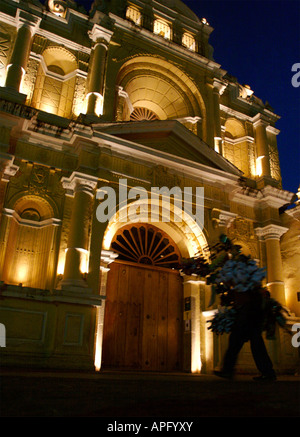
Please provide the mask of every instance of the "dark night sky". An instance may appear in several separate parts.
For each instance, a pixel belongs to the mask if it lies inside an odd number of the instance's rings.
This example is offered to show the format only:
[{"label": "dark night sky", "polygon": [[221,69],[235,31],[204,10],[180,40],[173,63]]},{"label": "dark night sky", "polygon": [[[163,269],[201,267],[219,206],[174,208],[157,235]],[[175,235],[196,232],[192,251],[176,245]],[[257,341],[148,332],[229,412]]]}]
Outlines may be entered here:
[{"label": "dark night sky", "polygon": [[291,72],[293,64],[300,63],[300,0],[227,0],[223,1],[215,0],[184,0],[185,4],[191,8],[200,18],[205,17],[214,29],[210,41],[214,49],[214,59],[230,74],[236,77],[241,84],[248,84],[257,96],[264,102],[268,101],[275,113],[282,117],[275,126],[281,131],[277,138],[283,181],[283,188],[296,193],[300,182],[300,87],[296,88],[291,85],[291,78],[295,73]]},{"label": "dark night sky", "polygon": [[[241,84],[248,84],[254,92],[265,104],[267,100],[274,110],[281,118],[275,126],[282,131],[277,138],[283,181],[283,188],[293,192],[297,192],[300,180],[300,87],[296,88],[292,86],[291,79],[294,74],[291,70],[294,63],[300,63],[300,0],[184,0],[184,3],[188,6],[201,18],[205,17],[214,30],[209,41],[214,48],[214,59],[230,74],[236,77]],[[88,11],[92,0],[78,0]]]}]

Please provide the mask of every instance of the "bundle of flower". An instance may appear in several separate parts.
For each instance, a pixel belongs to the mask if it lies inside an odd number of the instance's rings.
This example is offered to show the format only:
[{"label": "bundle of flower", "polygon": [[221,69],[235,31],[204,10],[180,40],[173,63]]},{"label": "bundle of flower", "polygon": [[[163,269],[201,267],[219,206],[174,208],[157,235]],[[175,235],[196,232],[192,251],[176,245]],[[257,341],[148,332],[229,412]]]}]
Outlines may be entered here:
[{"label": "bundle of flower", "polygon": [[280,304],[269,296],[269,292],[262,287],[262,282],[266,275],[265,269],[258,266],[255,260],[248,256],[241,254],[240,246],[233,244],[231,240],[225,235],[221,235],[220,242],[210,249],[210,259],[208,260],[201,256],[185,260],[181,266],[182,272],[189,275],[195,274],[206,278],[207,285],[211,285],[212,291],[211,299],[209,307],[215,303],[217,294],[220,298],[220,306],[212,319],[208,321],[210,325],[209,329],[218,334],[229,333],[231,330],[235,320],[236,312],[235,308],[238,301],[243,300],[243,296],[249,294],[253,296],[261,293],[265,304],[265,324],[264,329],[267,333],[267,338],[274,338],[276,322],[284,328],[286,321],[284,314],[285,311]]},{"label": "bundle of flower", "polygon": [[259,286],[266,275],[265,269],[258,267],[255,261],[248,257],[242,255],[236,260],[231,259],[227,260],[222,268],[217,274],[215,278],[215,282],[221,292],[222,289],[226,291],[233,289],[237,292],[245,292],[250,291],[255,289]]},{"label": "bundle of flower", "polygon": [[208,323],[210,323],[209,329],[216,333],[217,335],[225,333],[230,333],[236,317],[236,312],[234,308],[224,307],[220,307],[214,316],[211,320],[208,320]]}]

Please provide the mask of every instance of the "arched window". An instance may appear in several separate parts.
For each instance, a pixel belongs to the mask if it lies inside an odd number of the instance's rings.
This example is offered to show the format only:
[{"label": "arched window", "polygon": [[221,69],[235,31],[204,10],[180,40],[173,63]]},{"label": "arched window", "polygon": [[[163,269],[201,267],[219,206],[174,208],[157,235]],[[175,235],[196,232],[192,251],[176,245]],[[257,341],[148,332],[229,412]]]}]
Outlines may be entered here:
[{"label": "arched window", "polygon": [[140,11],[136,8],[132,6],[129,6],[126,11],[126,19],[130,21],[131,21],[138,26],[140,26],[142,23],[142,15]]},{"label": "arched window", "polygon": [[195,38],[190,34],[191,33],[185,32],[182,37],[182,45],[192,51],[196,51],[196,43]]},{"label": "arched window", "polygon": [[4,210],[3,214],[4,226],[9,230],[6,241],[1,243],[5,248],[4,258],[1,278],[5,283],[20,285],[27,287],[42,289],[50,289],[55,277],[56,255],[55,251],[56,241],[58,234],[58,221],[53,218],[53,211],[51,206],[46,200],[34,195],[23,196],[15,203],[14,210]]},{"label": "arched window", "polygon": [[113,250],[120,255],[117,259],[136,263],[168,268],[177,268],[180,262],[180,254],[175,244],[167,234],[154,226],[147,224],[138,225],[131,225],[123,227],[120,231],[114,238],[112,245]]},{"label": "arched window", "polygon": [[159,119],[157,115],[152,111],[146,108],[140,107],[134,108],[134,111],[131,113],[130,118],[131,121],[152,121],[157,120]]},{"label": "arched window", "polygon": [[44,51],[42,61],[40,64],[38,72],[32,100],[32,105],[41,110],[64,117],[70,117],[72,113],[73,100],[76,80],[77,61],[73,55],[65,49],[60,47],[50,47]]},{"label": "arched window", "polygon": [[247,135],[245,127],[241,121],[233,118],[228,118],[225,123],[224,130],[224,136],[223,151],[224,157],[232,163],[243,172],[246,177],[251,177],[255,175],[255,157],[253,139]]},{"label": "arched window", "polygon": [[158,18],[154,20],[154,23],[153,32],[156,34],[161,36],[166,39],[170,40],[171,38],[171,28],[169,24],[165,20]]}]

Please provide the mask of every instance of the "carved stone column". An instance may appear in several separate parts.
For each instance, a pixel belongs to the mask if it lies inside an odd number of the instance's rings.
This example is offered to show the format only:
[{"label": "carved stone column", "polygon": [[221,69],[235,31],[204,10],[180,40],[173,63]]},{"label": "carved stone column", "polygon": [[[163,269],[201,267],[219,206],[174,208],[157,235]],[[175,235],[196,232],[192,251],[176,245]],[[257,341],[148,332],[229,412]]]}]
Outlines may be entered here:
[{"label": "carved stone column", "polygon": [[112,33],[106,29],[102,28],[98,25],[95,24],[89,35],[95,44],[94,45],[92,55],[92,64],[90,70],[88,79],[87,110],[87,115],[99,117],[102,113],[103,107],[104,80],[106,68],[107,51]]},{"label": "carved stone column", "polygon": [[285,306],[286,301],[285,296],[285,291],[283,277],[283,271],[281,254],[280,245],[280,239],[282,235],[288,231],[288,228],[273,224],[271,224],[261,228],[256,228],[256,233],[261,241],[265,243],[266,252],[267,268],[267,285],[272,297]]},{"label": "carved stone column", "polygon": [[[25,74],[29,57],[33,37],[36,30],[40,23],[41,19],[23,11],[20,11],[18,18],[19,19],[17,35],[12,54],[10,62],[7,67],[7,73],[5,85],[7,95],[11,93],[10,97],[14,96],[13,99],[19,102],[25,102],[26,96],[21,94],[20,93],[21,82]],[[3,94],[4,90],[0,93]]]},{"label": "carved stone column", "polygon": [[87,284],[83,279],[83,274],[87,273],[87,268],[89,256],[89,231],[90,221],[94,197],[94,192],[97,186],[98,179],[95,177],[74,172],[70,178],[62,178],[63,187],[67,190],[67,194],[74,196],[74,200],[67,246],[64,272],[62,281],[60,285],[63,288],[71,289],[74,287],[87,288]]}]

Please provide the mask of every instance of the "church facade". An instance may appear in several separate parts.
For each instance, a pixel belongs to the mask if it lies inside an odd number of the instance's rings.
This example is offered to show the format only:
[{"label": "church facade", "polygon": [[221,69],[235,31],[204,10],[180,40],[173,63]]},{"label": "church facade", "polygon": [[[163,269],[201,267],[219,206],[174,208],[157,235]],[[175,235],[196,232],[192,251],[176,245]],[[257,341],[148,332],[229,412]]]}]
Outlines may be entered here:
[{"label": "church facade", "polygon": [[[54,369],[124,369],[150,371],[211,373],[221,365],[228,338],[212,335],[207,323],[214,311],[209,305],[210,289],[200,277],[182,275],[177,267],[181,259],[203,254],[225,233],[268,270],[266,284],[272,296],[289,309],[288,325],[300,322],[300,208],[297,196],[282,189],[277,143],[276,113],[256,96],[249,86],[240,84],[213,59],[209,38],[213,29],[205,18],[199,18],[181,1],[130,0],[94,1],[88,13],[72,0],[49,0],[42,4],[36,0],[2,0],[0,4],[0,117],[1,140],[0,225],[0,322],[5,328],[5,347],[1,348],[0,366],[24,366]],[[275,340],[265,341],[277,372],[294,372],[298,365],[298,353],[286,331],[278,330]],[[239,360],[239,371],[254,372],[255,368],[249,346],[245,345]],[[167,194],[189,194],[185,211]],[[195,209],[200,203],[203,220],[195,220]],[[156,190],[155,214],[151,215],[153,186]]]}]

